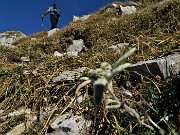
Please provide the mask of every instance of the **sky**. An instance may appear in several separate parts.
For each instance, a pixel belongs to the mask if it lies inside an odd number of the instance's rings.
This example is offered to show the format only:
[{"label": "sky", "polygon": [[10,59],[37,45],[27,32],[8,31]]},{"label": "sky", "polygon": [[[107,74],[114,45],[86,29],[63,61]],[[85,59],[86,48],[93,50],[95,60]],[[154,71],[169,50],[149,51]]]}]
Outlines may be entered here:
[{"label": "sky", "polygon": [[44,14],[48,7],[52,6],[54,2],[58,3],[60,7],[61,11],[61,16],[60,20],[58,24],[58,28],[62,28],[67,25],[72,21],[73,17],[73,15],[77,16],[81,16],[86,15],[97,12],[99,9],[103,7],[112,2],[117,1],[123,2],[125,0],[73,0],[0,0],[0,7],[1,11],[0,20],[0,33],[2,33],[8,31],[20,31],[27,35],[36,34],[34,33],[40,32],[44,30],[50,30],[51,26],[50,21],[50,16],[49,14],[45,16],[44,21],[44,25],[42,28],[42,22],[41,15]]}]

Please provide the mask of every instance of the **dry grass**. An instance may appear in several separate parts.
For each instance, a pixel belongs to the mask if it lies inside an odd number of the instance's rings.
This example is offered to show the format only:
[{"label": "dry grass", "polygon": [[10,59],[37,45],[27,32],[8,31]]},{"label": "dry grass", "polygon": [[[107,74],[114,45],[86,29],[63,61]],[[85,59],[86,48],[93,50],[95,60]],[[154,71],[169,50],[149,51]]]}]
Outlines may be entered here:
[{"label": "dry grass", "polygon": [[[99,13],[93,15],[87,20],[83,22],[79,21],[70,23],[70,24],[51,37],[47,37],[47,32],[41,32],[15,42],[16,48],[7,48],[1,47],[0,58],[0,109],[5,110],[7,113],[20,107],[21,105],[32,109],[33,114],[38,114],[40,107],[45,107],[49,106],[53,107],[58,106],[58,110],[53,113],[63,113],[72,110],[76,113],[78,113],[93,121],[92,130],[92,134],[118,134],[120,129],[122,135],[131,131],[130,126],[133,126],[132,131],[133,134],[143,133],[149,134],[152,132],[146,129],[138,127],[128,116],[124,115],[117,110],[113,110],[111,111],[103,109],[103,104],[98,108],[94,107],[93,98],[91,94],[89,100],[85,100],[80,106],[81,109],[77,110],[73,108],[66,108],[70,103],[74,97],[74,93],[77,86],[80,82],[68,82],[61,84],[55,84],[52,82],[52,78],[58,76],[61,72],[84,66],[94,69],[99,67],[101,62],[106,61],[113,64],[120,56],[107,50],[107,47],[122,42],[126,42],[130,43],[130,47],[121,49],[121,54],[122,54],[132,47],[139,48],[135,55],[127,60],[128,62],[135,63],[140,61],[152,59],[180,52],[180,30],[179,32],[180,24],[179,22],[180,18],[180,7],[179,9],[180,2],[177,0],[173,0],[159,7],[152,4],[152,5],[148,7],[144,6],[138,9],[137,13],[126,15],[116,16],[114,11],[105,14],[103,11],[105,7],[101,9]],[[161,127],[168,133],[174,129],[178,131],[178,122],[174,116],[173,119],[168,125],[159,120],[165,115],[170,115],[166,107],[171,105],[171,108],[174,108],[174,113],[178,113],[178,108],[170,101],[174,98],[169,98],[167,94],[171,92],[169,86],[166,81],[149,80],[134,86],[129,89],[134,95],[132,100],[138,101],[143,108],[149,110],[149,114],[160,123]],[[89,49],[88,52],[79,54],[81,56],[77,58],[70,58],[66,57],[58,58],[53,57],[54,51],[64,52],[68,46],[72,44],[72,41],[77,39],[83,39]],[[26,134],[37,134],[42,131],[42,129],[47,121],[33,123],[34,131],[30,128]],[[23,56],[29,56],[32,61],[28,63],[16,62],[12,61],[15,56],[19,58]],[[25,75],[23,74],[23,70],[33,71],[38,68],[38,74],[34,75],[33,74]],[[10,127],[0,132],[3,134],[12,128]],[[120,75],[115,78],[116,82],[120,80],[122,76]],[[157,89],[164,90],[163,94],[158,93]],[[137,108],[135,109],[140,112],[142,117],[144,113]],[[31,41],[31,38],[37,38],[37,41]],[[6,124],[1,123],[1,127],[5,127]],[[128,74],[124,77],[128,80]],[[148,108],[150,104],[152,108]],[[16,126],[18,122],[14,122]],[[55,114],[51,116],[54,118]],[[163,101],[160,103],[157,101]],[[156,96],[156,98],[151,97]]]}]

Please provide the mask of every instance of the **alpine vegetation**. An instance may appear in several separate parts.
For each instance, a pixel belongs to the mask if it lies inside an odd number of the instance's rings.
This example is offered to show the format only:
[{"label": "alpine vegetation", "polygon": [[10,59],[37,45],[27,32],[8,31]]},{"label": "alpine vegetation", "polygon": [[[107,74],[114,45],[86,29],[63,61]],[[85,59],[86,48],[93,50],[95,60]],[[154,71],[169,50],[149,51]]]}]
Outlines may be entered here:
[{"label": "alpine vegetation", "polygon": [[[96,105],[98,106],[100,103],[102,99],[104,90],[107,89],[110,93],[114,99],[106,99],[105,102],[105,108],[110,109],[119,108],[121,105],[121,101],[120,103],[118,99],[113,92],[112,81],[114,75],[122,71],[128,67],[132,65],[129,63],[124,64],[120,65],[121,62],[128,57],[133,54],[136,49],[137,48],[132,48],[125,54],[121,57],[119,59],[112,67],[109,63],[105,62],[101,63],[101,67],[94,70],[89,70],[89,77],[83,77],[79,79],[81,80],[85,80],[84,82],[77,87],[76,91],[76,95],[78,95],[80,89],[90,83],[92,83],[95,92],[94,99]],[[111,103],[115,103],[115,105],[111,105]]]},{"label": "alpine vegetation", "polygon": [[[110,94],[112,98],[109,98],[105,99],[104,103],[104,107],[107,109],[116,109],[120,108],[124,109],[124,113],[128,114],[131,117],[136,120],[139,125],[142,126],[143,126],[151,130],[155,130],[153,127],[147,124],[140,120],[140,115],[134,110],[136,109],[131,108],[134,104],[140,108],[141,109],[142,109],[140,105],[138,105],[138,103],[134,101],[135,102],[130,103],[130,106],[126,103],[126,100],[125,95],[131,96],[132,98],[132,94],[129,92],[127,92],[122,86],[121,89],[123,90],[121,94],[121,100],[118,99],[114,93],[112,82],[114,75],[115,75],[122,71],[131,66],[131,64],[129,63],[121,64],[122,61],[126,59],[133,54],[136,50],[136,48],[133,48],[123,55],[118,59],[113,66],[106,62],[101,63],[101,64],[100,68],[94,69],[96,70],[90,69],[88,73],[89,75],[89,77],[81,77],[80,80],[84,80],[77,88],[75,93],[77,97],[79,94],[80,89],[89,84],[92,83],[94,91],[94,101],[96,106],[99,106],[101,102],[103,97],[103,93],[104,93],[106,89]],[[148,123],[151,123],[154,127],[162,132],[164,131],[152,120],[150,116],[148,116],[146,112],[143,110],[144,111],[146,116],[149,121]]]}]

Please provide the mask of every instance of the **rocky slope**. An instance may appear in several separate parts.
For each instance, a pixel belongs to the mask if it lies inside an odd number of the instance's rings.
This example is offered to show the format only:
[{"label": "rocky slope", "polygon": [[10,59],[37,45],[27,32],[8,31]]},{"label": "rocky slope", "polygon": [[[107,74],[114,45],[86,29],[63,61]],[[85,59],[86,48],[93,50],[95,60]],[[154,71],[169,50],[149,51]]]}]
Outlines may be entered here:
[{"label": "rocky slope", "polygon": [[[20,39],[10,44],[15,47],[0,46],[0,124],[0,134],[11,134],[15,135],[22,134],[56,134],[127,134],[176,134],[180,133],[179,124],[180,115],[179,88],[179,64],[178,60],[180,49],[180,9],[178,0],[167,0],[160,2],[146,0],[146,1],[127,2],[125,3],[115,2],[106,6],[101,8],[98,12],[75,20],[65,27],[48,36],[48,32],[46,31],[34,34]],[[121,63],[131,63],[137,68],[123,71],[114,75],[112,82],[109,83],[118,101],[122,103],[120,107],[115,109],[106,109],[108,99],[113,97],[110,92],[104,91],[103,99],[98,107],[94,101],[94,92],[96,97],[98,97],[95,85],[91,83],[80,89],[80,95],[75,95],[75,91],[83,81],[78,78],[88,76],[88,70],[91,68],[94,74],[89,76],[90,79],[97,79],[110,71],[112,73],[114,69],[116,61],[131,48],[136,48],[135,52]],[[109,63],[107,67],[105,65],[106,73],[102,72],[104,62]],[[139,77],[133,77],[134,74]],[[112,69],[110,70],[110,64]],[[111,105],[117,102],[113,102]]]}]

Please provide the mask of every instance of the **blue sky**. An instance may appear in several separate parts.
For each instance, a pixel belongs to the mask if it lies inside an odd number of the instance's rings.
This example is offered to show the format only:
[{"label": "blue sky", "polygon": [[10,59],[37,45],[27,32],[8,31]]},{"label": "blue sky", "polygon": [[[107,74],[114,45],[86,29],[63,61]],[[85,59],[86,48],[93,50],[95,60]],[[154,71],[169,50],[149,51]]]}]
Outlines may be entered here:
[{"label": "blue sky", "polygon": [[[73,18],[73,15],[78,16],[86,15],[88,14],[97,12],[99,8],[100,8],[106,5],[115,1],[115,0],[0,0],[0,7],[1,11],[0,20],[0,33],[13,30],[20,31],[27,35],[33,34],[39,32],[43,30],[42,25],[41,15],[46,11],[49,6],[51,6],[55,2],[59,4],[61,8],[61,12],[62,14],[61,18],[58,24],[58,28],[63,28],[61,27],[65,26],[71,22]],[[47,15],[44,20],[44,29],[46,30],[50,30],[51,26],[49,19],[49,15]],[[123,0],[121,0],[122,3]]]}]

